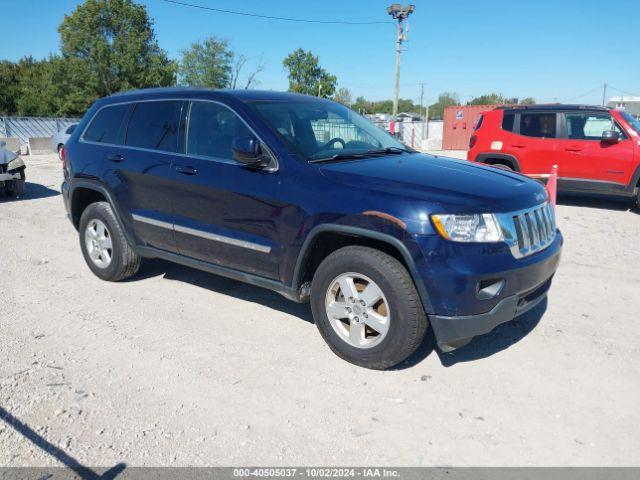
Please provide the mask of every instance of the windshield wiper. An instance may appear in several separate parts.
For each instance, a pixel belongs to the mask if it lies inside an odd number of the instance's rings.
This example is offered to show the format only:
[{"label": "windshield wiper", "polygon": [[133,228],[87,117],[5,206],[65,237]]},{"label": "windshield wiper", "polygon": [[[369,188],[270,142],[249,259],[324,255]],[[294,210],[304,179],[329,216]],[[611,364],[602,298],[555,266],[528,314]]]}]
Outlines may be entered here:
[{"label": "windshield wiper", "polygon": [[380,149],[370,150],[365,153],[368,155],[378,155],[391,154],[414,153],[410,150],[398,147],[387,147]]},{"label": "windshield wiper", "polygon": [[346,153],[344,154],[336,154],[330,157],[315,159],[309,160],[310,163],[328,162],[329,161],[349,159],[361,159],[365,158],[366,154],[364,153]]},{"label": "windshield wiper", "polygon": [[329,161],[351,159],[362,159],[368,156],[395,154],[410,153],[414,153],[414,151],[398,147],[385,147],[387,148],[369,150],[364,152],[336,154],[330,157],[315,159],[308,161],[311,163],[327,162]]}]

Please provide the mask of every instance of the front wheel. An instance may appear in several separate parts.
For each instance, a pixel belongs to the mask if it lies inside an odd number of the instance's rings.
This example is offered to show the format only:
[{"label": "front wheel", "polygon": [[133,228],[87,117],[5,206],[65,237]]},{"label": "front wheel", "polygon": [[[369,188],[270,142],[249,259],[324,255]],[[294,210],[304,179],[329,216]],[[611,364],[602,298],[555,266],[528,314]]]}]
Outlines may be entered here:
[{"label": "front wheel", "polygon": [[20,174],[21,179],[15,179],[10,181],[10,187],[6,191],[6,195],[12,198],[19,198],[25,194],[26,188],[26,180],[25,169],[23,168],[17,172],[21,173]]},{"label": "front wheel", "polygon": [[422,342],[428,325],[428,321],[411,277],[403,265],[393,257],[373,248],[357,246],[348,246],[333,252],[321,263],[314,275],[311,291],[311,306],[316,324],[321,334],[334,353],[353,364],[368,368],[382,370],[398,364],[411,355]]}]

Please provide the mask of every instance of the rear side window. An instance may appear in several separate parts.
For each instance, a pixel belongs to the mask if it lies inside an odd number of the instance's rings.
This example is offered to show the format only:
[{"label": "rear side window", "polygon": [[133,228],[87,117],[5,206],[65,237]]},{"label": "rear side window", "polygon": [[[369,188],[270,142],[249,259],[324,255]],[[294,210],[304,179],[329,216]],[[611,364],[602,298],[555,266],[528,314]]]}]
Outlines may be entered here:
[{"label": "rear side window", "polygon": [[120,105],[108,106],[101,109],[95,116],[84,134],[84,140],[93,142],[115,144],[119,143],[119,133],[126,114],[130,105]]},{"label": "rear side window", "polygon": [[182,151],[179,144],[180,117],[183,101],[151,101],[137,103],[131,116],[127,129],[125,145],[135,147],[176,153]]},{"label": "rear side window", "polygon": [[233,111],[219,104],[211,102],[193,102],[191,108],[188,122],[187,137],[187,154],[233,160],[232,145],[234,138],[246,137],[251,135],[251,131]]},{"label": "rear side window", "polygon": [[513,132],[515,116],[515,114],[511,113],[504,113],[503,115],[502,124],[502,128],[503,130]]},{"label": "rear side window", "polygon": [[556,138],[556,113],[521,113],[520,118],[520,134],[526,136],[544,138]]}]

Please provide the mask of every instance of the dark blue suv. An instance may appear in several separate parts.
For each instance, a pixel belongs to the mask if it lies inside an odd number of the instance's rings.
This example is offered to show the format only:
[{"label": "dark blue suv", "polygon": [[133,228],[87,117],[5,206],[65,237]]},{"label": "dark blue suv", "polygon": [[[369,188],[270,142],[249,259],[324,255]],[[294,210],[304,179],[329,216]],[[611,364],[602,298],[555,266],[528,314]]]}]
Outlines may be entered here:
[{"label": "dark blue suv", "polygon": [[161,258],[270,289],[298,302],[309,301],[318,330],[335,353],[354,364],[377,369],[388,368],[406,359],[420,344],[430,322],[441,350],[450,351],[535,306],[545,297],[559,262],[562,241],[544,186],[517,174],[480,165],[416,153],[348,108],[330,101],[296,94],[250,91],[223,91],[179,88],[136,91],[101,99],[93,105],[67,143],[62,190],[71,221],[78,230],[82,252],[90,269],[103,280],[116,281],[135,275],[142,258]]}]

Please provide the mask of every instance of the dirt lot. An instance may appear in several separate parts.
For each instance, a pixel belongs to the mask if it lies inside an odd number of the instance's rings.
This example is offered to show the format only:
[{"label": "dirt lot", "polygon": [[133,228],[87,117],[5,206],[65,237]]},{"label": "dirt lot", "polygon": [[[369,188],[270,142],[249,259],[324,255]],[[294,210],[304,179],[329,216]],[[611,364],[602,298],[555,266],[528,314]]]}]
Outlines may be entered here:
[{"label": "dirt lot", "polygon": [[[0,409],[0,466],[53,465],[70,458],[90,466],[154,465],[640,465],[640,410],[640,324],[637,311],[640,297],[640,216],[622,204],[571,199],[559,206],[558,222],[566,237],[564,256],[547,304],[450,354],[439,354],[430,335],[416,355],[395,371],[368,371],[341,361],[326,347],[313,324],[308,306],[290,303],[274,293],[160,261],[147,261],[136,278],[124,283],[105,283],[93,276],[82,260],[76,232],[67,220],[59,193],[60,165],[53,156],[27,157],[29,194],[19,201],[0,200]],[[8,426],[6,411],[19,422]],[[52,452],[46,454],[34,441]]]}]

